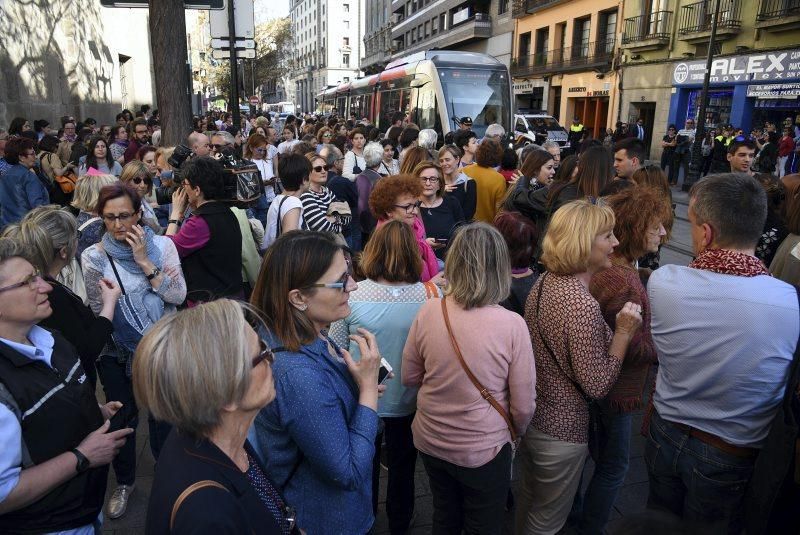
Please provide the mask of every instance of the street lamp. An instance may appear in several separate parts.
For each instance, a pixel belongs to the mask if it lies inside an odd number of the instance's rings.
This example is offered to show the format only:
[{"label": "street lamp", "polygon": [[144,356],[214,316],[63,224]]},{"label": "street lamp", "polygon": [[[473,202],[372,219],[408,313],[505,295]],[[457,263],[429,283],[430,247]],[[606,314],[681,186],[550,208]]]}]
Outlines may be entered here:
[{"label": "street lamp", "polygon": [[709,37],[707,59],[702,90],[701,91],[697,117],[695,138],[692,147],[691,156],[688,175],[685,179],[682,188],[683,191],[688,191],[692,185],[700,179],[701,171],[703,166],[702,147],[702,143],[705,137],[705,128],[706,110],[711,71],[721,0],[715,0],[715,4],[711,26],[711,33]]}]

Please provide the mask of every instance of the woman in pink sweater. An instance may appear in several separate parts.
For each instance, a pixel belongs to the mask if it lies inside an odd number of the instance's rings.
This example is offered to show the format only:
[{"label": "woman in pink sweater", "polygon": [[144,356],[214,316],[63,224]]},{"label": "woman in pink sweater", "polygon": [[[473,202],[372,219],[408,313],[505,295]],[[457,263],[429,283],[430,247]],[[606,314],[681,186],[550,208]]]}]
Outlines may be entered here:
[{"label": "woman in pink sweater", "polygon": [[[416,416],[412,425],[415,446],[420,451],[429,479],[434,501],[433,533],[502,533],[504,509],[509,488],[513,437],[524,432],[533,415],[535,407],[535,371],[531,341],[525,323],[520,316],[497,305],[509,295],[511,280],[509,254],[504,239],[495,228],[483,223],[474,223],[459,230],[452,242],[445,270],[448,286],[444,300],[431,300],[422,306],[410,330],[403,354],[402,381],[406,387],[419,387]],[[493,397],[500,409],[494,408],[468,376],[458,356],[459,350],[466,365],[477,380]],[[448,334],[448,322],[458,351]]]}]

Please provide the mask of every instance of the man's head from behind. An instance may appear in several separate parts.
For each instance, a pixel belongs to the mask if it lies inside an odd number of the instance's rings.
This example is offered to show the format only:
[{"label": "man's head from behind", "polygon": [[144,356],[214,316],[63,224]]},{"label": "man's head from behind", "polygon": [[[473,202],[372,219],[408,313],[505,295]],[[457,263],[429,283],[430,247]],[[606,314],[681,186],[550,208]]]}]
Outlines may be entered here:
[{"label": "man's head from behind", "polygon": [[707,249],[714,248],[728,249],[752,253],[762,233],[767,214],[767,198],[763,187],[751,176],[741,173],[727,173],[709,176],[693,185],[689,194],[690,199],[688,213],[691,230],[694,253],[698,254]]},{"label": "man's head from behind", "polygon": [[614,147],[614,168],[618,177],[623,178],[630,178],[634,172],[640,168],[644,163],[646,157],[644,144],[638,138],[628,138],[618,141]]}]

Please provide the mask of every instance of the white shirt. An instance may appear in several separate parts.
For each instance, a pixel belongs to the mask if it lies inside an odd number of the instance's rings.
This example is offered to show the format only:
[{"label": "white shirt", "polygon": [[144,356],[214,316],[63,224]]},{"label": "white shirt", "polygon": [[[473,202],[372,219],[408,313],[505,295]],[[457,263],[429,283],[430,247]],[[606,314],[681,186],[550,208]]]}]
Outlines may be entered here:
[{"label": "white shirt", "polygon": [[[267,215],[267,223],[264,237],[264,241],[261,248],[263,250],[269,247],[277,238],[278,220],[278,211],[280,208],[280,221],[292,210],[296,208],[300,210],[299,228],[304,228],[303,213],[302,203],[300,199],[293,196],[281,194],[275,197],[269,208]],[[281,223],[281,232],[285,231],[285,227]]]}]

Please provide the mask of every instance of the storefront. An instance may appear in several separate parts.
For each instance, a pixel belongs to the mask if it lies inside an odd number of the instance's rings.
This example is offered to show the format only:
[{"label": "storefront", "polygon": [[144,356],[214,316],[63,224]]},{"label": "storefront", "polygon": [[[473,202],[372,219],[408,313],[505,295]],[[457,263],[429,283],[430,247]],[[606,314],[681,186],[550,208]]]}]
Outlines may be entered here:
[{"label": "storefront", "polygon": [[514,109],[515,113],[522,112],[526,113],[540,111],[546,111],[547,93],[547,82],[542,79],[513,79]]},{"label": "storefront", "polygon": [[561,77],[560,84],[560,108],[559,115],[565,127],[571,124],[573,117],[579,117],[583,125],[592,132],[593,137],[602,139],[605,134],[605,129],[612,127],[616,113],[618,95],[616,76],[612,74],[600,77],[594,71],[585,73],[566,74]]},{"label": "storefront", "polygon": [[[753,128],[762,128],[765,122],[770,121],[780,126],[788,119],[796,125],[800,119],[800,48],[717,58],[713,60],[710,75],[710,83],[705,116],[706,127],[711,128],[730,123],[748,133]],[[682,126],[687,118],[697,118],[706,62],[706,59],[675,63],[672,70],[673,93],[670,103],[669,122]]]}]

